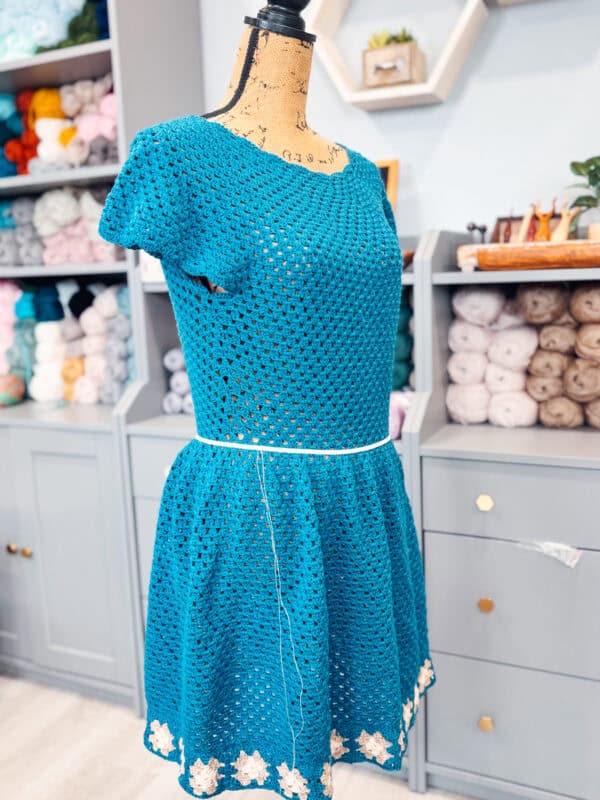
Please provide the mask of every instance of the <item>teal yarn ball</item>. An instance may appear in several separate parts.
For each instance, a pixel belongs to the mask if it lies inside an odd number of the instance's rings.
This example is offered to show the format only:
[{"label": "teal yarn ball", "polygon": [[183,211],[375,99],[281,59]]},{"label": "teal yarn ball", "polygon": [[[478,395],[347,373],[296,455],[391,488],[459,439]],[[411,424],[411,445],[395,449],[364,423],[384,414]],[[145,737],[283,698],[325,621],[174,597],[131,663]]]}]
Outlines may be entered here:
[{"label": "teal yarn ball", "polygon": [[403,388],[408,384],[410,375],[413,369],[414,364],[410,361],[401,361],[395,363],[393,367],[392,380],[392,390],[398,390]]},{"label": "teal yarn ball", "polygon": [[398,332],[408,332],[410,319],[412,318],[413,313],[411,308],[407,305],[401,305],[400,309],[398,325]]},{"label": "teal yarn ball", "polygon": [[399,332],[396,337],[394,356],[394,361],[403,361],[408,359],[411,357],[413,346],[413,338],[411,334],[407,333]]}]

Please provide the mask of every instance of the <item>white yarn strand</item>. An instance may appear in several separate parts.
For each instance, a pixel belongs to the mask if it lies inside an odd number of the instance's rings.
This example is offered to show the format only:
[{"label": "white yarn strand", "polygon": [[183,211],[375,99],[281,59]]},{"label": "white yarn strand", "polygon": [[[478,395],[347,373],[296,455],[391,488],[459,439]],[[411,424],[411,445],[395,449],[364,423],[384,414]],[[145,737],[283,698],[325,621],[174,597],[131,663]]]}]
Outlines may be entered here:
[{"label": "white yarn strand", "polygon": [[[280,661],[284,691],[287,718],[292,738],[292,771],[296,766],[296,742],[304,727],[305,723],[302,706],[302,697],[304,690],[304,684],[297,660],[290,615],[284,603],[281,587],[281,578],[279,566],[279,560],[276,549],[274,529],[266,488],[264,458],[262,450],[258,451],[256,459],[256,463],[265,511],[270,532],[274,563],[275,581],[278,604],[278,617],[280,648]],[[281,617],[281,610],[282,606],[287,617],[290,641],[294,665],[300,681],[299,706],[302,723],[297,735],[290,717],[287,689],[283,659],[283,631]]]}]

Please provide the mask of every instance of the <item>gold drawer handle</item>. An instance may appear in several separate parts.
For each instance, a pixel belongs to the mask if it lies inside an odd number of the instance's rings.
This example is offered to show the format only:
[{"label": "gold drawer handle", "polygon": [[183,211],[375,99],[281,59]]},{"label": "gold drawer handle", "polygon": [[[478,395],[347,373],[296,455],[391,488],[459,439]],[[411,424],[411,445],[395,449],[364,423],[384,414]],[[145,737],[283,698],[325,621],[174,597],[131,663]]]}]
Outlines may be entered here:
[{"label": "gold drawer handle", "polygon": [[491,613],[495,607],[495,604],[492,598],[488,597],[483,597],[479,599],[477,604],[479,609],[483,613]]},{"label": "gold drawer handle", "polygon": [[478,721],[478,727],[484,732],[492,732],[495,726],[492,716],[481,716]]},{"label": "gold drawer handle", "polygon": [[479,510],[483,512],[488,512],[492,510],[495,504],[493,499],[490,495],[486,494],[480,494],[476,500],[476,505]]},{"label": "gold drawer handle", "polygon": [[18,547],[15,543],[10,543],[6,545],[6,549],[9,554],[16,554],[18,551]]},{"label": "gold drawer handle", "polygon": [[23,547],[21,550],[21,555],[24,557],[29,558],[33,556],[33,551],[28,547]]}]

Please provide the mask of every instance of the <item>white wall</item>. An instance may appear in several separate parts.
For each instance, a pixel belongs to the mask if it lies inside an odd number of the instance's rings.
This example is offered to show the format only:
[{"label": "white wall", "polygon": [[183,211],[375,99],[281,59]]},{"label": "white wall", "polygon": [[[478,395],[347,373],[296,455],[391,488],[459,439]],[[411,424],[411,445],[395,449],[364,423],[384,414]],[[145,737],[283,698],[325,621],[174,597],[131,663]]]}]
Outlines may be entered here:
[{"label": "white wall", "polygon": [[[574,180],[568,169],[569,161],[600,154],[600,0],[544,0],[536,3],[494,10],[447,103],[423,108],[367,112],[343,103],[315,54],[308,101],[308,123],[322,134],[345,144],[373,159],[400,158],[401,177],[396,214],[400,234],[418,234],[429,228],[440,227],[462,230],[471,219],[491,225],[497,216],[521,212],[538,197],[546,206]],[[354,0],[335,40],[358,78],[361,52],[370,33],[382,29],[396,30],[407,23],[430,53],[436,54],[462,2],[455,0]],[[200,0],[202,7],[206,110],[220,106],[232,68],[245,14],[255,15],[267,0],[230,0],[226,3]]]}]

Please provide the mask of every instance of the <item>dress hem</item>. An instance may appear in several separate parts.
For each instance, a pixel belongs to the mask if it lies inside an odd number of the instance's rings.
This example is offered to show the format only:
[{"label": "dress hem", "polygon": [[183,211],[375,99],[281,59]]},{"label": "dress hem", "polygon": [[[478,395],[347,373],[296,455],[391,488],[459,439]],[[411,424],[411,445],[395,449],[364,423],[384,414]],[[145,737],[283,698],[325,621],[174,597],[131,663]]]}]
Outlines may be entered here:
[{"label": "dress hem", "polygon": [[[217,759],[210,759],[204,769],[213,761],[212,772],[215,788],[211,791],[195,791],[190,785],[190,769],[184,756],[185,748],[181,739],[167,730],[169,739],[174,740],[168,744],[172,749],[166,754],[152,744],[146,734],[151,721],[148,719],[143,738],[144,747],[150,752],[164,760],[179,764],[180,770],[177,780],[180,787],[189,795],[202,798],[216,797],[227,791],[235,791],[255,789],[269,790],[288,800],[307,800],[309,795],[334,799],[330,768],[336,763],[370,763],[387,772],[400,772],[403,767],[408,744],[408,734],[415,724],[421,701],[436,682],[436,675],[430,658],[426,658],[419,670],[417,679],[414,683],[414,692],[403,703],[403,713],[399,728],[399,734],[395,742],[388,742],[377,732],[374,737],[366,734],[366,738],[359,746],[349,750],[342,745],[349,739],[338,737],[343,751],[339,756],[333,756],[333,738],[332,742],[332,754],[323,767],[323,775],[328,774],[329,784],[319,778],[312,780],[312,787],[304,778],[304,785],[297,785],[296,790],[290,788],[287,792],[280,784],[276,768],[271,770],[270,774],[261,784],[256,780],[250,780],[246,786],[230,773],[224,783],[219,783],[226,777],[218,772],[225,765]],[[386,751],[393,745],[398,752],[398,760]],[[381,742],[388,745],[382,749]],[[319,794],[314,793],[314,789],[318,790]],[[281,766],[287,768],[285,762]],[[381,760],[385,752],[386,757]],[[165,728],[165,723],[160,727]],[[380,739],[376,741],[378,734]]]}]

